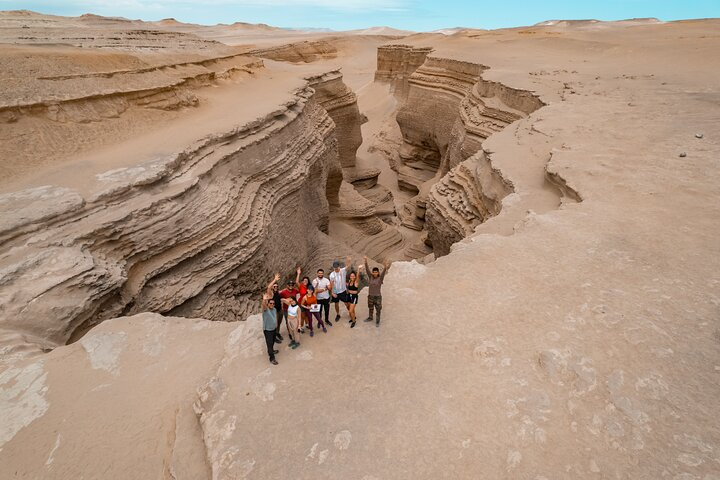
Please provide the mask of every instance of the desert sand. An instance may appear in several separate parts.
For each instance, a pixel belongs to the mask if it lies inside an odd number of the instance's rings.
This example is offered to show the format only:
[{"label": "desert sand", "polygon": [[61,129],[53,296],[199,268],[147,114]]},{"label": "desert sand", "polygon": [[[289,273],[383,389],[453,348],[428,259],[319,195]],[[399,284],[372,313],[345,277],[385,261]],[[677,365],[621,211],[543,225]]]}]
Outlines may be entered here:
[{"label": "desert sand", "polygon": [[[159,478],[166,479],[323,478],[693,479],[720,480],[720,140],[716,131],[720,121],[720,20],[549,21],[533,26],[499,30],[452,29],[442,33],[414,33],[385,28],[348,32],[297,31],[247,24],[200,26],[174,21],[146,22],[89,15],[71,18],[14,10],[0,13],[0,372],[0,478]],[[277,367],[268,363],[261,332],[260,293],[276,270],[289,277],[299,264],[308,275],[344,255],[394,261],[383,288],[383,324],[340,322],[293,350],[281,343]],[[367,315],[365,288],[357,308],[360,320]]]}]

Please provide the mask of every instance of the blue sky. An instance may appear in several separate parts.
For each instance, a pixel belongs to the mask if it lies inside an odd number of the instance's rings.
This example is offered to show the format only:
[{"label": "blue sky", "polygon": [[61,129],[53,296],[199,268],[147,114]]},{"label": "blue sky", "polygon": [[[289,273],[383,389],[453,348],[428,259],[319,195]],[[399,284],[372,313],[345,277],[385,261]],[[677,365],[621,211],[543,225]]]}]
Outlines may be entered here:
[{"label": "blue sky", "polygon": [[204,24],[227,23],[238,21],[269,24],[284,27],[315,27],[341,30],[383,25],[404,29],[423,31],[459,26],[479,28],[498,28],[533,24],[547,19],[591,19],[610,20],[637,17],[656,17],[662,20],[708,17],[720,17],[720,0],[610,0],[598,1],[576,0],[447,0],[441,1],[419,0],[0,0],[0,10],[27,9],[53,14],[74,16],[89,12],[109,16],[121,16],[134,19],[152,20],[173,17],[181,21]]}]

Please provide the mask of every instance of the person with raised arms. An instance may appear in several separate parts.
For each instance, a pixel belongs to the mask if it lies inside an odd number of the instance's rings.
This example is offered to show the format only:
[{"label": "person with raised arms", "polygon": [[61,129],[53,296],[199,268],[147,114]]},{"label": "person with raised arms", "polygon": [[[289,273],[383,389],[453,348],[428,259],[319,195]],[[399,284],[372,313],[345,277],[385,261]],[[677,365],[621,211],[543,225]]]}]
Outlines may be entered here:
[{"label": "person with raised arms", "polygon": [[359,300],[360,282],[360,274],[364,267],[361,264],[358,268],[358,272],[352,271],[348,274],[347,286],[346,287],[349,302],[348,305],[351,324],[351,328],[354,328],[356,324],[356,306]]},{"label": "person with raised arms", "polygon": [[262,317],[264,336],[269,357],[270,362],[274,365],[278,364],[275,358],[275,354],[280,353],[274,347],[275,340],[277,335],[276,330],[278,323],[278,318],[273,299],[273,285],[276,285],[281,276],[277,272],[273,279],[268,285],[262,299]]},{"label": "person with raised arms", "polygon": [[329,319],[330,301],[330,282],[324,275],[324,270],[321,268],[317,270],[317,277],[312,282],[318,304],[320,304],[325,315],[325,324],[328,326],[333,326]]},{"label": "person with raised arms", "polygon": [[369,286],[368,297],[368,307],[369,315],[365,322],[372,322],[374,314],[373,309],[376,313],[375,318],[376,327],[379,327],[381,318],[382,300],[381,288],[386,274],[390,266],[390,262],[387,259],[384,263],[382,273],[376,266],[370,271],[367,261],[367,255],[364,258],[364,264],[366,271],[371,272],[368,281]]},{"label": "person with raised arms", "polygon": [[[349,303],[350,299],[347,290],[347,285],[346,274],[347,270],[352,264],[352,257],[348,256],[344,267],[340,267],[340,261],[336,260],[333,263],[333,272],[331,272],[329,277],[330,283],[330,290],[336,313],[335,322],[339,321],[341,319],[339,302],[345,303],[346,309],[350,310]],[[350,320],[352,323],[352,318]]]}]

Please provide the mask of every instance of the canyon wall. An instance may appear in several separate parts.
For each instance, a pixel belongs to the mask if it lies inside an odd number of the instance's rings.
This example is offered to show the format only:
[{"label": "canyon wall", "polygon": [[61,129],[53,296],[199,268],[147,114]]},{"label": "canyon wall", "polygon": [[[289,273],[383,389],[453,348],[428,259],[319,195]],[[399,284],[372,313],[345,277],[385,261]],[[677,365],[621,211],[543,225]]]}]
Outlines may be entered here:
[{"label": "canyon wall", "polygon": [[[399,186],[417,195],[405,204],[400,214],[403,225],[416,230],[426,229],[425,240],[437,256],[447,254],[452,244],[470,235],[478,224],[499,213],[502,199],[513,191],[513,184],[492,166],[491,157],[482,150],[483,140],[541,107],[543,103],[531,93],[484,80],[481,73],[488,68],[480,64],[432,56],[428,56],[429,50],[400,46],[385,46],[378,50],[378,79],[394,82],[396,91],[404,92],[404,100],[396,115],[403,139],[396,168]],[[418,67],[414,66],[422,57],[423,63]]]},{"label": "canyon wall", "polygon": [[305,41],[295,42],[283,45],[253,50],[247,53],[254,56],[279,61],[283,61],[295,63],[308,63],[323,59],[334,58],[338,53],[336,47],[327,41],[323,40],[317,40],[315,41]]},{"label": "canyon wall", "polygon": [[[113,170],[97,176],[93,192],[85,196],[66,188],[48,186],[0,195],[0,272],[1,330],[19,332],[25,341],[50,348],[74,339],[96,323],[122,314],[149,311],[217,320],[241,320],[257,309],[257,294],[275,271],[283,271],[313,255],[329,223],[329,205],[326,197],[329,173],[340,171],[335,124],[309,84],[280,109],[232,131],[206,137],[177,154],[145,164]],[[323,91],[322,102],[333,103],[331,92]],[[340,89],[340,76],[326,81]]]},{"label": "canyon wall", "polygon": [[403,99],[407,96],[408,88],[407,79],[415,70],[423,64],[428,54],[433,51],[431,47],[415,47],[408,45],[394,44],[377,47],[377,63],[375,75],[375,81],[390,83],[393,92],[398,98]]}]

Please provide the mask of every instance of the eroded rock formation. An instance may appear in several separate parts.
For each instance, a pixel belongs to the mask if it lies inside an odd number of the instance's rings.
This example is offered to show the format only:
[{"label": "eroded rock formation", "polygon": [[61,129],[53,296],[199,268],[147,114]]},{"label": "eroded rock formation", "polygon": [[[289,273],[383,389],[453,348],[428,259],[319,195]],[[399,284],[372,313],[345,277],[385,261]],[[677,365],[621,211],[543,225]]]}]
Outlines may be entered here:
[{"label": "eroded rock formation", "polygon": [[316,41],[306,41],[296,42],[284,45],[253,50],[247,53],[257,57],[280,61],[284,61],[296,63],[309,63],[321,59],[334,58],[337,54],[337,49],[330,43],[324,40],[318,40]]},{"label": "eroded rock formation", "polygon": [[[383,47],[378,52],[378,66],[384,68],[375,78],[392,81],[404,100],[396,115],[403,141],[396,166],[399,186],[418,195],[407,202],[400,214],[404,225],[413,229],[427,231],[426,241],[437,255],[447,255],[451,245],[469,235],[477,225],[500,211],[502,199],[513,190],[511,182],[492,166],[489,156],[481,148],[485,139],[541,107],[543,103],[533,94],[482,79],[482,72],[488,68],[480,64],[430,56],[428,49],[400,45]],[[416,67],[421,58],[424,63]]]},{"label": "eroded rock formation", "polygon": [[391,84],[394,94],[400,98],[406,98],[408,91],[408,84],[407,79],[419,67],[424,63],[427,56],[432,51],[432,47],[417,47],[399,44],[380,46],[377,51],[377,64],[375,74],[375,81],[388,82]]},{"label": "eroded rock formation", "polygon": [[[46,187],[2,195],[2,293],[3,329],[23,332],[28,338],[49,346],[64,343],[94,323],[125,313],[152,311],[222,320],[243,318],[258,307],[253,296],[272,273],[309,256],[318,238],[310,233],[327,231],[329,218],[327,187],[329,173],[340,169],[335,125],[309,85],[295,94],[285,107],[240,128],[203,139],[182,152],[144,165],[119,169],[98,175],[93,192],[85,198],[70,189]],[[324,93],[323,102],[331,102],[329,91]]]}]

